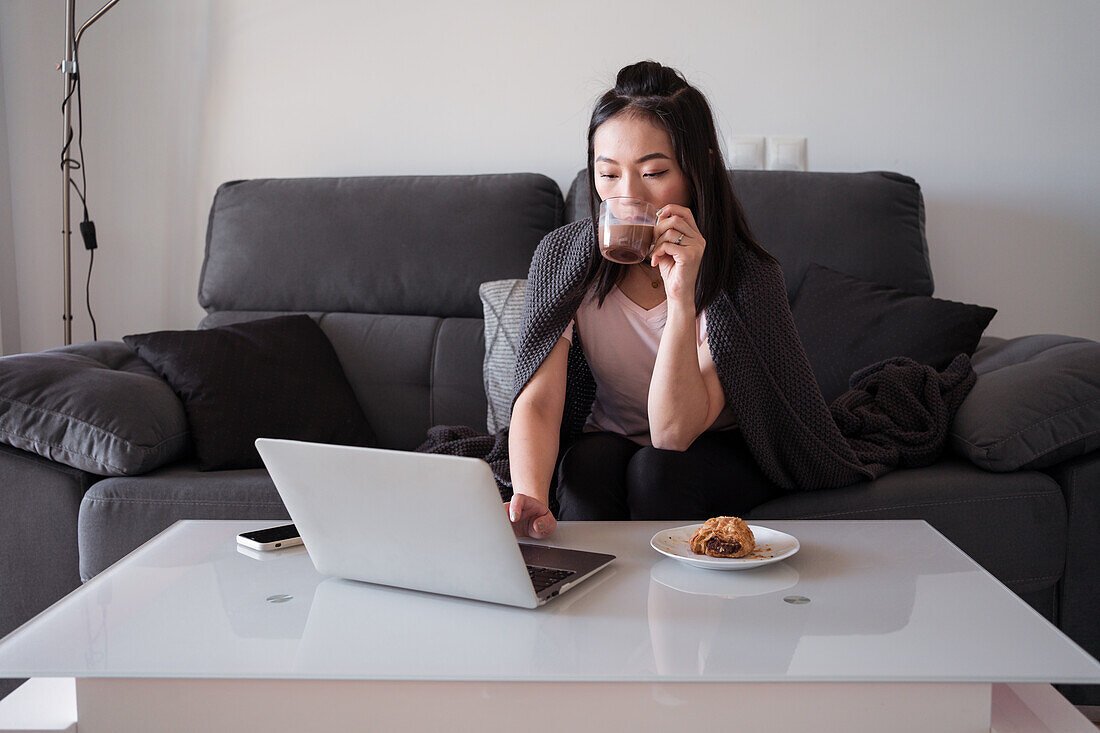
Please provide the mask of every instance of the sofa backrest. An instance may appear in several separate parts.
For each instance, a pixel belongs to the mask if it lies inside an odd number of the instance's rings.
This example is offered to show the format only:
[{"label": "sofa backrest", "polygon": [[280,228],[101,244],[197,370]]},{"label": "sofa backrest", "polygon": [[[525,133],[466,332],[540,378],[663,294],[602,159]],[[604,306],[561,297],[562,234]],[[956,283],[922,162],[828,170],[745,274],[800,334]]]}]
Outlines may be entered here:
[{"label": "sofa backrest", "polygon": [[[925,295],[932,295],[933,285],[924,226],[924,205],[919,185],[910,177],[890,172],[838,173],[738,170],[729,173],[750,227],[760,244],[778,259],[783,268],[789,299],[793,299],[809,265],[815,263],[858,277]],[[566,199],[568,221],[590,217],[587,172],[583,170],[576,175]]]},{"label": "sofa backrest", "polygon": [[[288,179],[260,179],[225,183],[218,189],[210,212],[205,259],[199,286],[199,302],[208,312],[202,327],[299,312],[311,313],[329,336],[366,415],[384,448],[414,449],[432,425],[453,424],[485,429],[486,399],[482,377],[484,338],[479,283],[525,276],[536,245],[546,233],[569,221],[588,216],[587,177],[581,170],[566,200],[552,179],[535,174]],[[825,173],[734,171],[731,177],[757,239],[782,262],[789,295],[794,295],[811,261],[849,274],[923,294],[933,293],[920,188],[913,179],[894,173]]]},{"label": "sofa backrest", "polygon": [[421,444],[430,425],[453,424],[485,429],[486,400],[482,378],[484,335],[478,284],[491,280],[526,277],[531,258],[541,237],[564,223],[564,199],[555,181],[535,173],[468,176],[414,176],[254,180],[229,182],[218,188],[210,213],[205,258],[199,288],[199,302],[208,312],[203,328],[303,311],[315,317],[332,342],[351,385],[382,447],[410,450]]},{"label": "sofa backrest", "polygon": [[483,281],[525,276],[535,247],[545,234],[564,222],[562,193],[554,181],[537,173],[463,176],[395,176],[350,178],[264,179],[228,182],[218,188],[209,217],[205,258],[199,285],[199,304],[209,312],[231,310],[344,312],[480,318],[482,311],[476,286]]}]

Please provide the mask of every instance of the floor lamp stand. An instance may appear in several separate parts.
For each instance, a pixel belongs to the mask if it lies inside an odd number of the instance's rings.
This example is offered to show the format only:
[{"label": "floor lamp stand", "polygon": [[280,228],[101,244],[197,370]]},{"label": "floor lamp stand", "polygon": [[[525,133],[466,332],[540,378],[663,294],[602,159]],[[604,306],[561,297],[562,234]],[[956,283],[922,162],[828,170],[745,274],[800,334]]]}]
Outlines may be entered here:
[{"label": "floor lamp stand", "polygon": [[[119,1],[110,0],[85,22],[74,36],[75,0],[67,0],[65,27],[66,48],[65,59],[59,66],[63,76],[63,105],[64,109],[63,150],[67,150],[71,132],[72,110],[72,102],[70,91],[74,75],[77,74],[76,57],[79,41],[85,30]],[[63,305],[64,343],[69,346],[72,342],[72,317],[70,192],[71,182],[70,157],[66,151],[61,164],[63,183],[62,205],[63,211],[62,242],[63,277]]]}]

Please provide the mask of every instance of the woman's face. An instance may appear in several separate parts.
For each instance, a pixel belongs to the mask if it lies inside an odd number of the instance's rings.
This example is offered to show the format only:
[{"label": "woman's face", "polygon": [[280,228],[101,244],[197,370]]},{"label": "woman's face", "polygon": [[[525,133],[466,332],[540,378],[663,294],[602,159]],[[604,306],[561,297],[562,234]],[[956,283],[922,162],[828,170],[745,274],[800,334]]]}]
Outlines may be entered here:
[{"label": "woman's face", "polygon": [[627,112],[616,115],[599,126],[593,136],[593,147],[595,187],[600,199],[628,196],[645,200],[659,208],[668,204],[691,205],[689,181],[677,162],[671,139],[667,132],[644,116]]}]

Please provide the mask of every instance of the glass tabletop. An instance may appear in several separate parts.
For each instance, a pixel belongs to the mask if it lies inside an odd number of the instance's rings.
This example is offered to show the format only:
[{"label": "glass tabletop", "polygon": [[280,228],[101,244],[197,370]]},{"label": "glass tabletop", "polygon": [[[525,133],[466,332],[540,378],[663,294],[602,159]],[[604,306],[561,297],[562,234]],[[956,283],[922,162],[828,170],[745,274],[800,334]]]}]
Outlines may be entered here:
[{"label": "glass tabletop", "polygon": [[753,521],[798,539],[799,552],[779,562],[732,573],[692,567],[654,551],[649,540],[656,532],[688,522],[562,523],[547,544],[614,554],[618,558],[607,568],[539,609],[528,610],[325,577],[316,572],[304,547],[262,554],[238,548],[235,535],[272,522],[181,521],[1,641],[0,677],[41,676],[536,681],[881,681],[1100,683],[1100,664],[923,521]]}]

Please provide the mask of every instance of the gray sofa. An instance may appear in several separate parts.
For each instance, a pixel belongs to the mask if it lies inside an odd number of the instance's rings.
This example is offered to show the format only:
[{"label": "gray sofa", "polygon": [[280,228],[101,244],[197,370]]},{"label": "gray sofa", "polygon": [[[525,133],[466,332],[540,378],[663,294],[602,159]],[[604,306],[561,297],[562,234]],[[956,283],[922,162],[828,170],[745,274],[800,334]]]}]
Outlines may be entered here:
[{"label": "gray sofa", "polygon": [[[203,328],[289,313],[310,313],[333,344],[341,365],[381,446],[413,451],[433,425],[466,425],[485,431],[488,407],[483,372],[486,341],[480,283],[524,278],[535,247],[545,233],[588,213],[583,170],[565,198],[552,180],[536,174],[235,181],[220,186],[211,209],[198,301],[207,311]],[[0,634],[5,634],[175,521],[187,518],[284,519],[288,516],[263,469],[199,472],[189,450],[183,409],[152,370],[119,342],[95,342],[0,360]],[[832,490],[790,494],[752,510],[751,518],[925,519],[1093,655],[1100,656],[1100,562],[1100,459],[1093,371],[1100,344],[1063,336],[1032,336],[1009,340],[984,338],[973,358],[979,381],[961,411],[948,449],[934,466],[896,471],[874,481]],[[781,261],[792,298],[811,262],[925,296],[932,293],[922,198],[916,181],[894,173],[793,173],[737,171],[733,179],[757,238]],[[1097,688],[1066,688],[1077,704],[1100,704]],[[1005,397],[1033,393],[1044,395],[1038,408]]]}]

